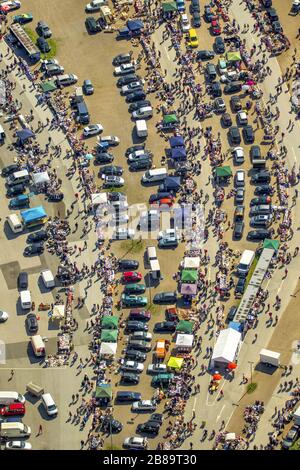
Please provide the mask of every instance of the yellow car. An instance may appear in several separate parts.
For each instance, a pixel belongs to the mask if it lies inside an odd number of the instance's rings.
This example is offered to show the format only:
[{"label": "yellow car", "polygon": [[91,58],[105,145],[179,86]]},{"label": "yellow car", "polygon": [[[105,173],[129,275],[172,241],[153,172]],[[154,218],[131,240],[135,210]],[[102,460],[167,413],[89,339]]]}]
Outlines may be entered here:
[{"label": "yellow car", "polygon": [[199,43],[198,42],[198,38],[195,29],[190,29],[188,34],[189,40],[188,45],[193,48],[198,47]]}]

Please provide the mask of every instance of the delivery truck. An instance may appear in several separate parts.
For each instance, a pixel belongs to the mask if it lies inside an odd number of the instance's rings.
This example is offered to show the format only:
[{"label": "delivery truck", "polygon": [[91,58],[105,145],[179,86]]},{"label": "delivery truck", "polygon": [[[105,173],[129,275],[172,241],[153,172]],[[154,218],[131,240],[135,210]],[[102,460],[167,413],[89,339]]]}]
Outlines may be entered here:
[{"label": "delivery truck", "polygon": [[147,124],[145,120],[137,120],[136,123],[136,130],[137,136],[141,138],[149,136],[148,135],[148,133]]},{"label": "delivery truck", "polygon": [[262,349],[259,354],[260,354],[260,362],[268,366],[279,367],[280,363],[280,353],[265,349]]}]

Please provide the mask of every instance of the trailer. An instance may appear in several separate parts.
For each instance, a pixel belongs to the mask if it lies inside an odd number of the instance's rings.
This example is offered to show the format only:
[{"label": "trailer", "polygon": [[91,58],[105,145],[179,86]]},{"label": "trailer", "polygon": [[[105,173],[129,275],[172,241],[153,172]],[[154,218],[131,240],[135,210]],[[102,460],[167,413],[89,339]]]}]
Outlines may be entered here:
[{"label": "trailer", "polygon": [[10,31],[15,40],[23,47],[29,58],[31,62],[38,62],[40,59],[40,52],[38,48],[36,46],[22,27],[17,23],[13,23],[10,27]]},{"label": "trailer", "polygon": [[279,367],[280,363],[280,353],[265,349],[262,349],[259,354],[260,354],[260,362],[268,366]]}]

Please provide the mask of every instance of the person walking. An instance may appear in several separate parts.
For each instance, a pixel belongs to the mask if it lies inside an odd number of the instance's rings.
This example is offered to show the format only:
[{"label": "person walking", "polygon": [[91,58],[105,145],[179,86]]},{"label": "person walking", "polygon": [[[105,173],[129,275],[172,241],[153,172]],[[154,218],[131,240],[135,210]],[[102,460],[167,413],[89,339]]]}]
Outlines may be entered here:
[{"label": "person walking", "polygon": [[40,423],[39,427],[37,436],[38,436],[42,435],[43,429],[42,425]]}]

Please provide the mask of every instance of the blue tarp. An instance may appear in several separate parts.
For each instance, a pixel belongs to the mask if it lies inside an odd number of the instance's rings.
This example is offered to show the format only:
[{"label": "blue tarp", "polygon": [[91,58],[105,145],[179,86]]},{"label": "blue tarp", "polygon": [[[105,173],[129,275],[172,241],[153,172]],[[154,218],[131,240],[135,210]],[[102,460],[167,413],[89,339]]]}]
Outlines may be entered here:
[{"label": "blue tarp", "polygon": [[43,219],[41,218],[47,217],[47,214],[44,209],[43,206],[40,206],[32,208],[19,212],[23,220],[23,222],[25,225],[36,220]]},{"label": "blue tarp", "polygon": [[236,322],[233,321],[229,322],[229,323],[228,327],[233,329],[241,333],[243,332],[243,326],[240,322]]},{"label": "blue tarp", "polygon": [[173,189],[173,188],[175,189],[180,188],[180,177],[172,176],[167,176],[165,180],[164,181],[164,185],[169,187]]},{"label": "blue tarp", "polygon": [[26,141],[26,140],[35,136],[35,134],[29,129],[23,129],[16,132],[17,136],[21,141],[22,143]]},{"label": "blue tarp", "polygon": [[171,158],[173,159],[182,160],[186,160],[187,156],[185,148],[181,148],[183,147],[179,148],[173,148],[171,151]]},{"label": "blue tarp", "polygon": [[122,27],[124,28],[120,28],[119,31],[119,36],[123,36],[125,37],[129,36],[130,32],[130,30],[126,27]]},{"label": "blue tarp", "polygon": [[171,147],[172,148],[179,147],[183,147],[185,146],[183,137],[181,136],[173,136],[169,138],[169,143]]},{"label": "blue tarp", "polygon": [[127,26],[130,31],[134,31],[141,30],[144,26],[142,21],[140,20],[128,20],[127,22]]}]

